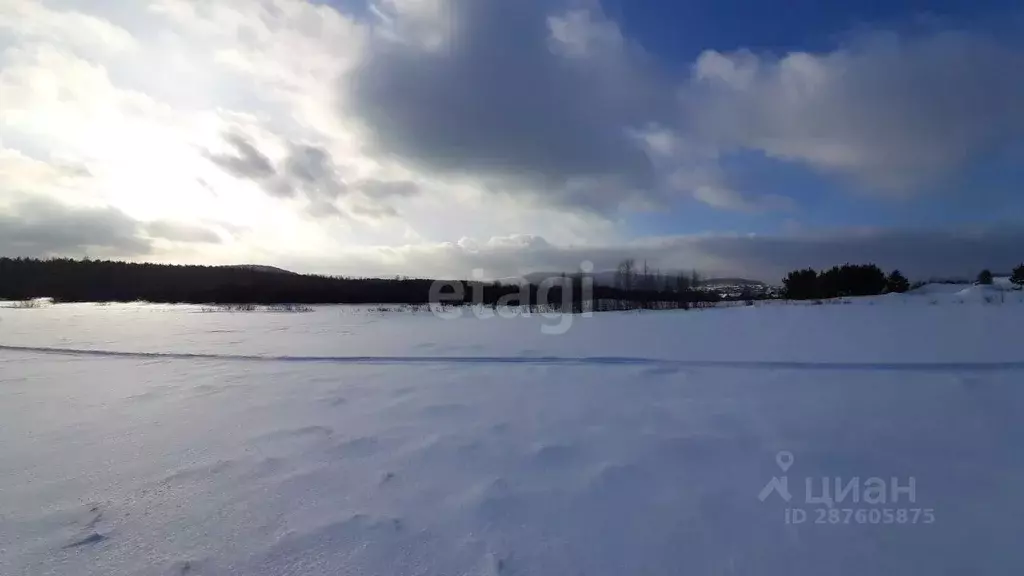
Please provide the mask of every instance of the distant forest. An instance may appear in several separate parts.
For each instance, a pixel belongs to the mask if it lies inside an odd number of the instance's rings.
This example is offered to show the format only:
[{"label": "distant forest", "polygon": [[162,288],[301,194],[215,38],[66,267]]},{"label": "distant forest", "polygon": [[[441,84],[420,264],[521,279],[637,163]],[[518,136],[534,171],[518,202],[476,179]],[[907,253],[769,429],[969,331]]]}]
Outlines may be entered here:
[{"label": "distant forest", "polygon": [[845,264],[819,273],[811,268],[790,272],[784,280],[784,293],[787,298],[797,300],[838,298],[836,297],[878,295],[888,292],[907,292],[910,288],[910,284],[906,277],[896,269],[888,276],[878,267],[872,264],[857,265]]},{"label": "distant forest", "polygon": [[[121,302],[144,301],[156,303],[230,304],[431,304],[431,288],[437,281],[429,279],[367,279],[298,274],[255,266],[214,266],[170,265],[97,260],[0,258],[0,300],[21,300],[48,297],[57,302]],[[542,289],[539,282],[526,286],[495,282],[452,282],[462,288],[440,291],[443,303],[454,305],[467,304],[541,305],[560,309],[569,306],[575,311],[644,308],[684,308],[722,300],[718,294],[693,289],[690,280],[655,283],[642,273],[626,269],[623,284],[614,287],[594,285],[592,291],[584,292],[580,276],[566,276],[572,293],[563,294],[560,287]],[[528,302],[518,302],[525,296]]]},{"label": "distant forest", "polygon": [[[356,278],[300,274],[262,266],[214,266],[172,265],[99,260],[0,258],[0,300],[26,300],[51,297],[55,302],[135,302],[209,304],[374,304],[521,305],[575,312],[636,309],[672,309],[708,306],[723,300],[750,301],[772,297],[805,300],[905,292],[914,286],[898,270],[887,274],[873,264],[836,266],[819,272],[809,268],[790,272],[784,280],[781,294],[751,285],[730,294],[700,288],[704,282],[697,274],[666,275],[625,259],[613,273],[613,286],[579,274],[562,275],[566,289],[533,276],[529,284],[402,278]],[[1024,287],[1024,264],[1015,268],[1010,281]],[[987,270],[978,275],[978,284],[992,284],[993,274]],[[438,292],[439,283],[448,286]]]},{"label": "distant forest", "polygon": [[[849,263],[819,272],[811,268],[789,272],[783,282],[782,296],[792,300],[828,299],[841,297],[878,295],[889,293],[904,293],[925,283],[921,282],[914,285],[897,269],[886,275],[884,271],[874,264],[853,265]],[[1018,287],[1024,287],[1024,262],[1008,275],[1011,283]],[[979,273],[975,282],[981,285],[993,285],[995,275],[987,268]],[[931,280],[930,282],[960,283],[960,280]]]}]

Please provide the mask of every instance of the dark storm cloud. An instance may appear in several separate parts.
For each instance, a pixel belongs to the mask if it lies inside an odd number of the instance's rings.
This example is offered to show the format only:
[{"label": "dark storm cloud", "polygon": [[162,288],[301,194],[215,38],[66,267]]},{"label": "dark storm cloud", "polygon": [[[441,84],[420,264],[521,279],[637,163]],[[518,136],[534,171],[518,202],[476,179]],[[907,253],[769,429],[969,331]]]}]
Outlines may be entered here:
[{"label": "dark storm cloud", "polygon": [[[1024,54],[1017,39],[982,27],[947,30],[936,27],[896,31],[863,29],[846,36],[830,51],[755,54],[746,50],[704,52],[687,72],[674,71],[623,37],[595,0],[438,0],[438,15],[409,7],[421,4],[378,2],[387,15],[354,73],[340,81],[339,114],[362,121],[375,148],[430,171],[478,177],[495,190],[543,195],[543,202],[610,213],[635,197],[658,203],[677,193],[690,194],[723,210],[760,205],[758,189],[744,202],[723,201],[738,194],[724,188],[730,174],[717,162],[721,154],[745,149],[840,177],[852,177],[857,189],[903,198],[941,189],[945,178],[962,173],[987,152],[1003,150],[1024,140],[1024,117],[1018,104],[1024,96]],[[646,155],[635,136],[653,128],[673,133],[697,155],[661,158]]]},{"label": "dark storm cloud", "polygon": [[[370,128],[373,142],[380,150],[397,154],[428,169],[509,180],[525,188],[548,192],[551,202],[607,206],[606,190],[571,198],[562,197],[568,184],[576,180],[615,179],[618,193],[653,183],[653,169],[646,155],[629,136],[627,131],[667,112],[672,94],[651,72],[640,49],[624,44],[616,28],[601,16],[597,2],[477,0],[448,0],[442,9],[451,34],[437,50],[382,37],[376,39],[359,69],[345,81],[346,106]],[[565,43],[553,37],[551,17],[561,17],[574,5],[591,9],[571,16]]]}]

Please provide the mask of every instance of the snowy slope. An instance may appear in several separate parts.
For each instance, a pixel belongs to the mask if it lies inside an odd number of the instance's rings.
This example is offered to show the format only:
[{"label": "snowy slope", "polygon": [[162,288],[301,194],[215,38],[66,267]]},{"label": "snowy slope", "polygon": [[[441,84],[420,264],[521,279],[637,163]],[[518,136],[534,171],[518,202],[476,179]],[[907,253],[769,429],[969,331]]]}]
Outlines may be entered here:
[{"label": "snowy slope", "polygon": [[[908,296],[820,306],[776,305],[674,313],[608,314],[579,319],[560,337],[540,332],[557,318],[440,320],[428,314],[384,314],[333,306],[305,314],[208,314],[191,307],[62,305],[30,310],[0,310],[0,574],[136,575],[441,574],[521,575],[732,574],[1013,574],[1024,561],[1017,537],[1024,531],[1024,454],[1017,445],[1024,431],[1024,351],[1014,337],[1024,317],[1024,304],[939,303]],[[815,523],[817,507],[804,501],[804,479],[896,477],[902,487],[914,478],[917,497],[877,508],[931,511],[933,522],[876,523]],[[774,477],[786,475],[794,498],[787,506],[809,510],[808,523],[787,525],[783,499],[757,497]],[[780,450],[793,453],[794,463],[783,472],[777,461]],[[873,507],[847,501],[835,507],[866,511]]]}]

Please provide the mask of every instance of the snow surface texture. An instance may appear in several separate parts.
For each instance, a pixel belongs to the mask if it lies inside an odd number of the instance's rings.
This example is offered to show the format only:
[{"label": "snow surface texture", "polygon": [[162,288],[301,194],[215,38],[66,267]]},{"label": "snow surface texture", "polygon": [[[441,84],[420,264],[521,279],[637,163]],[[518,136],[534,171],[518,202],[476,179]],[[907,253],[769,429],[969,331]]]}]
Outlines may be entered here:
[{"label": "snow surface texture", "polygon": [[[1018,338],[1024,307],[1016,293],[999,305],[956,295],[961,289],[939,295],[888,296],[814,305],[781,304],[688,312],[602,314],[578,319],[563,336],[542,335],[545,318],[440,320],[427,313],[375,313],[359,308],[323,307],[306,314],[202,313],[198,307],[61,305],[32,309],[0,309],[0,575],[359,575],[892,574],[1017,574],[1024,560],[1018,537],[1024,532],[1024,433],[1024,348]],[[818,524],[815,504],[804,502],[804,480],[823,478],[915,481],[915,500],[875,506],[844,501],[836,509],[931,509],[935,522]],[[793,500],[757,497],[772,479],[786,475]],[[786,524],[786,507],[807,509],[806,523]],[[794,454],[785,472],[776,459],[781,450]]]}]

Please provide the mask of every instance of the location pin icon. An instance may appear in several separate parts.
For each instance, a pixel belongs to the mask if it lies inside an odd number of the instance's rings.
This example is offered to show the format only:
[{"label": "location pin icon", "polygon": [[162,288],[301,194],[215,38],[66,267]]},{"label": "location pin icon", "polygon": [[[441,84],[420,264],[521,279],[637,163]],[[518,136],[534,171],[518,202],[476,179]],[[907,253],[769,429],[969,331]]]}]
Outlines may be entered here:
[{"label": "location pin icon", "polygon": [[794,457],[792,453],[784,450],[777,453],[776,457],[776,461],[777,465],[781,468],[784,473],[787,472],[794,462]]}]

